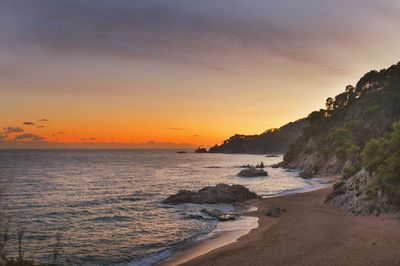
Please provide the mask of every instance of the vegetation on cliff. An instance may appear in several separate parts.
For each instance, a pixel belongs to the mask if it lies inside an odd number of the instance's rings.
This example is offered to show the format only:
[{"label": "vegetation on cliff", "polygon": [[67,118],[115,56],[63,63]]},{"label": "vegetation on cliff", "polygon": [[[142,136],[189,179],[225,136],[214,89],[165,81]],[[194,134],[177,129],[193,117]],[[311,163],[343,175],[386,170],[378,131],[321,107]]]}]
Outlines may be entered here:
[{"label": "vegetation on cliff", "polygon": [[369,195],[374,199],[378,198],[382,194],[387,195],[389,203],[400,208],[400,123],[395,123],[393,126],[393,131],[389,134],[383,137],[377,139],[373,139],[368,142],[362,154],[362,166],[374,177],[372,182],[369,187]]},{"label": "vegetation on cliff", "polygon": [[292,143],[302,134],[302,130],[309,124],[305,119],[301,119],[287,124],[278,129],[270,129],[259,135],[241,135],[237,134],[224,141],[222,145],[216,145],[208,151],[212,153],[245,153],[254,154],[277,153],[282,153],[286,151],[290,145]]},{"label": "vegetation on cliff", "polygon": [[284,158],[285,167],[299,168],[310,171],[314,174],[333,173],[341,173],[343,169],[346,176],[351,176],[361,167],[360,155],[368,141],[373,138],[378,138],[389,132],[393,123],[400,120],[400,63],[380,71],[372,71],[363,76],[355,87],[350,85],[346,87],[345,92],[326,100],[326,108],[311,113],[307,118],[309,126],[305,128],[303,133],[289,149]]},{"label": "vegetation on cliff", "polygon": [[326,100],[326,108],[311,113],[307,118],[309,126],[305,128],[303,133],[289,149],[284,158],[283,166],[291,168],[298,168],[312,175],[319,174],[342,174],[342,181],[335,186],[333,192],[328,198],[328,202],[335,206],[342,207],[355,214],[378,214],[382,212],[392,212],[400,210],[400,122],[400,69],[400,63],[379,71],[371,71],[362,77],[355,87],[350,85],[346,87],[345,92]]}]

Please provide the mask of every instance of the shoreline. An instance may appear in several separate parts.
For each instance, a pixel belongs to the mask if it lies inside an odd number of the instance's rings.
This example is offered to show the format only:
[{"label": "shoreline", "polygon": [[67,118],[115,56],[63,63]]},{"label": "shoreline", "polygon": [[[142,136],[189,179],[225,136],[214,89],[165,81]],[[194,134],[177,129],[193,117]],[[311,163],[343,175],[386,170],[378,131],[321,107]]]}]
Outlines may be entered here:
[{"label": "shoreline", "polygon": [[[400,247],[397,243],[400,238],[400,221],[388,215],[383,215],[379,217],[365,216],[353,216],[346,214],[343,210],[332,207],[324,203],[327,194],[332,190],[332,186],[314,191],[249,201],[248,203],[259,208],[248,215],[257,216],[259,226],[240,238],[237,241],[215,249],[205,254],[200,254],[192,259],[185,261],[178,265],[327,265],[400,265]],[[278,218],[272,218],[265,215],[267,209],[273,207],[284,208],[288,211]],[[332,180],[337,180],[338,176],[320,177]]]},{"label": "shoreline", "polygon": [[[208,253],[214,250],[225,246],[235,242],[240,238],[248,234],[252,230],[258,228],[258,218],[254,216],[247,215],[243,216],[240,216],[240,219],[235,221],[219,223],[216,229],[204,236],[205,238],[199,240],[187,247],[182,250],[175,253],[164,261],[160,262],[158,265],[166,266],[179,265],[186,262]],[[220,228],[222,227],[226,227],[227,224],[237,228],[233,228],[233,231],[226,228]]]},{"label": "shoreline", "polygon": [[[327,181],[313,188],[305,190],[300,189],[290,193],[272,195],[261,199],[247,201],[247,202],[241,204],[251,207],[248,209],[256,209],[239,214],[240,218],[241,219],[230,222],[219,222],[217,227],[202,239],[195,242],[181,250],[173,254],[168,258],[156,264],[162,266],[171,266],[184,264],[192,260],[206,255],[214,250],[226,247],[239,241],[248,234],[258,230],[260,226],[259,222],[261,217],[265,214],[267,210],[262,204],[264,200],[283,197],[300,194],[309,193],[331,187],[333,183],[337,180],[338,176],[327,176],[325,177],[319,177],[316,179]],[[236,226],[235,230],[225,230],[221,228],[229,224],[230,223]],[[274,224],[272,220],[264,229],[268,228]]]}]

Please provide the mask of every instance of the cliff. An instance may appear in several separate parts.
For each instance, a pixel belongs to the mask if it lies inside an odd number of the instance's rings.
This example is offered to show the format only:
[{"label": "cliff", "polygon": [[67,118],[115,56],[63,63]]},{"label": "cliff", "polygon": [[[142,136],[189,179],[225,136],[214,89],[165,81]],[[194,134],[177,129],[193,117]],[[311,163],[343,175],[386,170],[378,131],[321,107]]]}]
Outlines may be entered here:
[{"label": "cliff", "polygon": [[400,124],[396,123],[400,118],[400,63],[379,71],[371,71],[363,76],[355,87],[350,85],[346,87],[345,92],[326,100],[326,108],[311,113],[307,118],[309,126],[305,128],[303,133],[290,147],[284,157],[283,166],[289,168],[295,168],[303,170],[303,176],[310,176],[324,174],[342,174],[342,181],[336,185],[334,191],[327,200],[332,205],[343,208],[355,214],[378,214],[382,212],[394,212],[399,210],[400,204]]},{"label": "cliff", "polygon": [[270,129],[258,135],[235,135],[226,140],[220,145],[216,145],[209,150],[210,153],[242,153],[255,154],[278,153],[284,153],[294,141],[301,135],[303,130],[309,123],[304,119],[301,119],[287,124],[278,129]]}]

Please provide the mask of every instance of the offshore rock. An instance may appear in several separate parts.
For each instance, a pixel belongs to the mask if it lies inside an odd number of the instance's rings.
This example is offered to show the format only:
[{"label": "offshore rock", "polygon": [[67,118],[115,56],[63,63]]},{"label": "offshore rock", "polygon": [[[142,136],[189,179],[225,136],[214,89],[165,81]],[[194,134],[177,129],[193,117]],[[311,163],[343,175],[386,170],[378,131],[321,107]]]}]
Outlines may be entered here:
[{"label": "offshore rock", "polygon": [[230,203],[246,201],[246,200],[258,198],[257,194],[251,191],[247,188],[241,185],[235,185],[219,184],[215,186],[208,186],[203,188],[196,192],[185,190],[181,190],[165,199],[163,203],[176,205],[177,204],[190,203],[201,204]]},{"label": "offshore rock", "polygon": [[242,170],[238,173],[238,176],[241,177],[253,177],[268,176],[268,172],[261,169],[257,169],[253,167],[250,167],[250,168]]}]

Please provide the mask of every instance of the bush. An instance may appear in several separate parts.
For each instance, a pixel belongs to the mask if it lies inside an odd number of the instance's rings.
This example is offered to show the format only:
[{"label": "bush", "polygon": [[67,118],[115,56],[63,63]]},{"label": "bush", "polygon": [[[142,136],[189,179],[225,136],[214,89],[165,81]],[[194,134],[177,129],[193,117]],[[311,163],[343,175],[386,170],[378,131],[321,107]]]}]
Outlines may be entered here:
[{"label": "bush", "polygon": [[363,165],[374,177],[374,179],[370,186],[370,195],[377,197],[380,190],[389,196],[389,201],[393,204],[400,207],[400,123],[395,123],[393,126],[393,132],[386,136],[378,139],[369,140],[363,152]]}]

